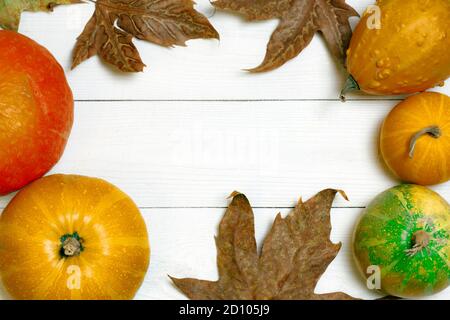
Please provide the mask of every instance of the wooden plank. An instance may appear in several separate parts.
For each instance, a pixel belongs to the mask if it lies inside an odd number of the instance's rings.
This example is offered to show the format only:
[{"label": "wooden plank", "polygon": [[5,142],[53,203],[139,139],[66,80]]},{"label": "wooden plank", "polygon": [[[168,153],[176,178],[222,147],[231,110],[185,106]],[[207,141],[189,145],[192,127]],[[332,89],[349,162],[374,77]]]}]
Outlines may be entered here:
[{"label": "wooden plank", "polygon": [[[350,198],[350,203],[338,198],[334,205],[341,207],[363,207],[378,193],[400,182],[389,175],[378,158],[377,141],[379,127],[383,119],[395,102],[391,101],[355,101],[344,104],[331,101],[302,101],[298,102],[93,102],[77,103],[75,125],[64,156],[52,173],[72,173],[102,177],[116,184],[132,196],[140,207],[224,207],[226,198],[234,189],[246,193],[255,207],[291,207],[301,195],[306,199],[322,189],[330,187],[344,189]],[[443,184],[434,188],[450,200],[448,184]],[[0,201],[0,206],[4,207],[10,197],[3,197]]]},{"label": "wooden plank", "polygon": [[[214,238],[217,228],[225,209],[149,209],[143,210],[149,230],[152,247],[152,263],[144,284],[136,297],[138,299],[182,299],[186,298],[167,280],[167,275],[178,277],[191,277],[209,280],[217,280],[216,257]],[[352,233],[357,219],[362,213],[362,209],[354,208],[334,208],[331,213],[332,227],[331,240],[336,243],[342,241],[342,247],[339,253],[320,280],[316,288],[317,293],[341,291],[362,299],[371,299],[380,298],[380,294],[368,289],[363,278],[359,275],[354,265],[351,244]],[[277,213],[288,214],[290,210],[272,208],[270,209],[254,209],[255,219],[256,239],[260,248],[265,237]],[[450,288],[432,297],[435,299],[450,299]]]},{"label": "wooden plank", "polygon": [[[218,276],[216,266],[216,253],[214,239],[218,226],[225,209],[154,209],[144,211],[148,225],[153,248],[151,267],[143,287],[136,298],[141,299],[181,299],[185,297],[167,280],[167,274],[178,278],[191,277],[209,280],[216,280]],[[361,298],[372,298],[378,295],[365,288],[364,283],[354,269],[350,247],[350,241],[354,220],[360,214],[360,209],[334,209],[332,217],[333,229],[332,240],[336,242],[343,241],[343,247],[338,255],[318,284],[316,291],[322,293],[336,291],[343,291]],[[279,209],[255,209],[255,224],[257,241],[260,246]],[[282,213],[287,214],[289,210],[283,209]]]},{"label": "wooden plank", "polygon": [[[341,70],[330,55],[321,36],[316,36],[309,47],[298,57],[279,69],[270,73],[252,75],[240,70],[257,66],[263,59],[268,39],[277,24],[276,20],[248,23],[238,16],[222,12],[215,13],[208,0],[200,0],[197,7],[199,11],[211,17],[211,21],[221,35],[220,42],[212,40],[199,40],[189,41],[187,48],[166,49],[140,41],[135,42],[148,68],[141,74],[120,74],[113,69],[105,65],[96,57],[92,58],[73,71],[69,71],[74,43],[93,11],[93,3],[59,7],[51,15],[44,13],[24,13],[20,31],[46,46],[57,58],[68,72],[68,77],[74,92],[76,99],[93,100],[156,99],[160,100],[245,99],[337,99],[345,79],[345,72]],[[374,0],[350,0],[349,3],[361,12]],[[357,22],[358,18],[352,18],[352,25]],[[356,98],[375,98],[362,96],[352,96]]]},{"label": "wooden plank", "polygon": [[[217,280],[216,255],[214,239],[218,225],[225,209],[146,209],[142,210],[149,230],[150,239],[152,250],[150,268],[143,285],[137,294],[136,299],[186,299],[171,283],[167,275],[179,277],[196,277],[208,280]],[[343,242],[342,249],[320,280],[315,292],[321,293],[342,291],[359,298],[372,299],[380,297],[380,295],[366,288],[364,280],[359,275],[355,269],[351,251],[351,235],[356,221],[362,210],[354,208],[350,209],[338,208],[332,210],[332,223],[333,227],[331,238],[333,242]],[[260,246],[276,214],[280,211],[285,215],[289,211],[285,209],[280,210],[275,209],[255,209],[256,238]],[[450,288],[432,298],[439,299],[450,299]],[[0,290],[0,299],[7,299],[7,294]]]},{"label": "wooden plank", "polygon": [[[216,266],[216,253],[214,241],[214,236],[217,231],[217,226],[224,212],[224,209],[154,209],[145,211],[151,239],[153,243],[152,260],[150,270],[143,287],[138,294],[137,299],[181,299],[185,297],[166,279],[168,274],[179,278],[191,277],[209,280],[216,280],[218,276]],[[353,219],[359,215],[361,209],[333,209],[333,223],[334,227],[332,241],[343,241],[344,245],[339,254],[319,283],[316,292],[344,291],[362,298],[370,298],[378,296],[364,287],[364,283],[353,269],[349,240],[351,236]],[[256,238],[260,247],[271,224],[276,215],[281,210],[275,209],[255,209]],[[282,213],[287,214],[289,210],[283,209]]]}]

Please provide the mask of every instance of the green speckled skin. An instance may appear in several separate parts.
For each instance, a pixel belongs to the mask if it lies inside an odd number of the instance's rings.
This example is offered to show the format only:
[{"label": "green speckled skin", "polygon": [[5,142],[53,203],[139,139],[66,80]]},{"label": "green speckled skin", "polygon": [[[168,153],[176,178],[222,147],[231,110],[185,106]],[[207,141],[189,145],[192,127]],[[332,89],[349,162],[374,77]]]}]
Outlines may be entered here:
[{"label": "green speckled skin", "polygon": [[[450,242],[450,208],[447,202],[436,193],[424,187],[407,184],[403,184],[387,190],[376,197],[366,209],[355,229],[353,245],[355,259],[361,272],[366,275],[367,266],[376,265],[381,268],[381,289],[388,294],[400,297],[418,297],[435,293],[444,289],[448,286],[450,273]],[[430,237],[430,241],[427,247],[412,255],[406,252],[414,246],[413,235],[420,230],[426,231]]]}]

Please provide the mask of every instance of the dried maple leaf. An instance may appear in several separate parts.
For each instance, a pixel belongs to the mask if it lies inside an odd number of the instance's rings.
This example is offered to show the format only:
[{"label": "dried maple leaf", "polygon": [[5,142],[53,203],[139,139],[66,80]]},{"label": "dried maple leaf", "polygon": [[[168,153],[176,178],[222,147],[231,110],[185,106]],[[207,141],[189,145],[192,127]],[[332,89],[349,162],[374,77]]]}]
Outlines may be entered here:
[{"label": "dried maple leaf", "polygon": [[21,14],[24,11],[52,11],[54,7],[58,5],[65,4],[82,3],[78,0],[0,0],[0,27],[4,29],[12,30],[17,31],[19,26]]},{"label": "dried maple leaf", "polygon": [[311,41],[317,31],[321,31],[328,45],[334,56],[344,63],[347,50],[352,32],[348,19],[353,16],[359,16],[357,12],[343,0],[218,0],[212,3],[217,8],[232,11],[243,15],[250,21],[276,18],[280,19],[280,23],[272,35],[267,46],[266,55],[261,65],[247,71],[254,72],[261,72],[273,70],[299,54]]},{"label": "dried maple leaf", "polygon": [[82,62],[96,54],[100,55],[105,61],[118,67],[123,72],[135,72],[142,71],[145,66],[141,59],[138,51],[132,42],[133,37],[167,47],[175,45],[184,46],[186,41],[190,39],[207,38],[219,38],[218,33],[204,16],[193,9],[194,2],[189,0],[97,0],[94,14],[87,24],[83,32],[78,38],[74,52],[72,68],[74,68]]},{"label": "dried maple leaf", "polygon": [[314,290],[319,279],[340,250],[341,244],[333,244],[329,238],[331,230],[330,215],[331,206],[337,192],[346,198],[342,191],[328,189],[323,191],[304,203],[300,200],[297,206],[285,219],[279,214],[276,218],[270,231],[264,242],[260,256],[258,256],[256,242],[254,234],[254,217],[251,206],[244,195],[236,192],[232,194],[233,199],[220,223],[218,235],[216,239],[219,280],[214,282],[194,279],[181,279],[171,278],[175,285],[187,296],[192,299],[237,300],[250,300],[283,299],[287,300],[314,299],[354,299],[348,295],[343,293],[314,294]]}]

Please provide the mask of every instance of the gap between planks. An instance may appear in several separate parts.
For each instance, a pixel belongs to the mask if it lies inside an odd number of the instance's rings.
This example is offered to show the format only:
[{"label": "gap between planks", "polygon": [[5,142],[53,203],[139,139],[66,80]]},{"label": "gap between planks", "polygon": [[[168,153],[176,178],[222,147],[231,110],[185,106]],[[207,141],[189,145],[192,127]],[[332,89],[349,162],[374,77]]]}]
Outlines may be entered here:
[{"label": "gap between planks", "polygon": [[[145,207],[137,207],[141,210],[162,209],[174,209],[178,210],[181,209],[226,209],[229,207],[223,206],[189,206],[175,207],[165,206],[147,207],[143,206]],[[284,207],[274,207],[270,206],[268,207],[264,207],[258,206],[260,207],[252,207],[252,209],[283,209],[281,210],[289,209],[293,209],[296,208],[292,206]],[[332,206],[331,209],[364,209],[367,207],[351,206]],[[0,206],[0,211],[4,210],[7,206],[2,206],[1,208]]]},{"label": "gap between planks", "polygon": [[[155,207],[138,207],[141,209],[226,209],[229,207],[225,206],[185,206],[179,207],[161,206],[157,206]],[[273,206],[254,206],[256,207],[252,207],[252,209],[293,209],[296,207],[292,206],[279,206],[281,207]],[[333,206],[330,208],[335,209],[365,209],[365,207],[353,206]]]},{"label": "gap between planks", "polygon": [[[73,101],[81,103],[102,102],[242,102],[246,103],[269,102],[306,102],[311,101],[322,102],[341,102],[341,99],[110,99],[76,99]],[[347,99],[346,102],[354,102],[377,101],[403,101],[405,98],[368,98],[366,99]]]}]

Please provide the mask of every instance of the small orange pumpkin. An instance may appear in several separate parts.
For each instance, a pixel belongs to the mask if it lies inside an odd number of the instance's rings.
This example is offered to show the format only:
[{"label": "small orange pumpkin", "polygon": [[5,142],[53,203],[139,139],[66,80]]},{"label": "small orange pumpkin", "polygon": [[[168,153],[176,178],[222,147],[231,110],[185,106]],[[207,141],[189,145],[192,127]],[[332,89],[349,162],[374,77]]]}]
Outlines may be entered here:
[{"label": "small orange pumpkin", "polygon": [[347,68],[350,76],[342,93],[342,98],[345,98],[345,93],[354,90],[361,90],[369,94],[384,95],[406,94],[420,92],[438,85],[443,85],[445,80],[450,76],[450,0],[434,0],[430,1],[418,0],[377,0],[377,6],[367,10],[358,24],[353,34],[347,54]]},{"label": "small orange pumpkin", "polygon": [[8,205],[0,217],[0,275],[4,286],[12,297],[18,299],[79,299],[83,300],[114,299],[132,299],[143,281],[149,262],[149,246],[146,225],[137,207],[130,198],[116,187],[103,180],[73,175],[53,175],[38,180],[21,190]]},{"label": "small orange pumpkin", "polygon": [[440,93],[424,92],[410,97],[396,106],[389,114],[382,125],[380,140],[380,151],[386,164],[401,180],[422,185],[432,185],[450,180],[450,97]]}]

